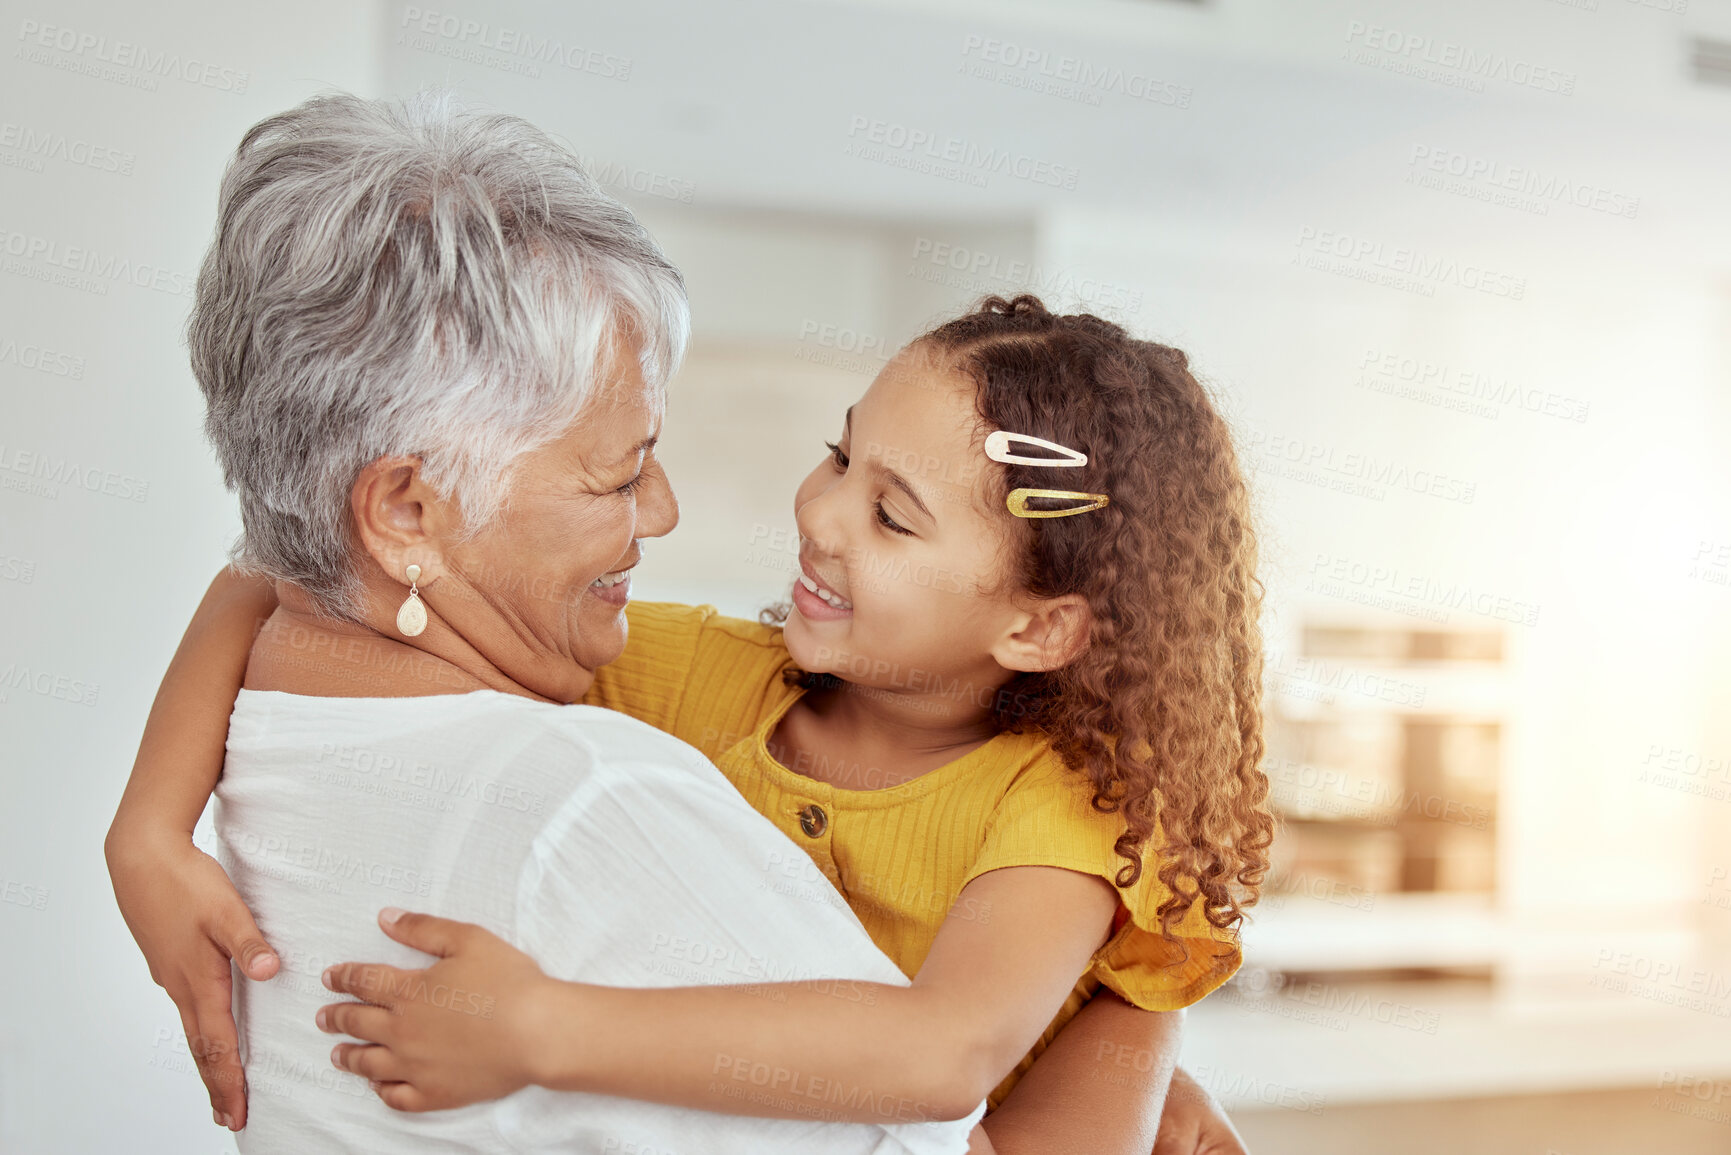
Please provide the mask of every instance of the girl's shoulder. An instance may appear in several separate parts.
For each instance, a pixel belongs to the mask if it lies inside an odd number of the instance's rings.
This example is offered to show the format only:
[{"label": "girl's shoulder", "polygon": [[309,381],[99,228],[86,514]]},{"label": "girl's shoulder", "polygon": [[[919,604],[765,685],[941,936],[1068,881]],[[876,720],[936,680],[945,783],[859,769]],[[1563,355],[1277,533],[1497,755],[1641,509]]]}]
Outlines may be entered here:
[{"label": "girl's shoulder", "polygon": [[1119,814],[1103,811],[1093,805],[1094,788],[1088,777],[1067,764],[1044,735],[1033,731],[1011,736],[1005,751],[1017,765],[993,809],[991,830],[1002,841],[1039,843],[1054,856],[1066,855],[1091,861],[1113,846],[1125,826]]},{"label": "girl's shoulder", "polygon": [[[1172,928],[1171,938],[1162,933],[1159,909],[1173,893],[1158,875],[1164,859],[1156,848],[1142,854],[1140,876],[1128,887],[1117,887],[1118,874],[1131,863],[1116,848],[1126,827],[1122,814],[1096,806],[1094,785],[1083,773],[1069,766],[1041,735],[1029,735],[1022,746],[1024,760],[994,808],[982,848],[967,876],[969,881],[992,869],[1033,865],[1060,867],[1102,878],[1116,889],[1121,906],[1110,938],[1094,957],[1090,973],[1132,1004],[1148,1010],[1173,1010],[1192,1004],[1232,976],[1242,962],[1236,934],[1211,926],[1200,903],[1193,904]],[[1159,827],[1149,845],[1161,846]]]},{"label": "girl's shoulder", "polygon": [[647,662],[690,665],[726,663],[747,660],[753,655],[784,662],[787,654],[781,627],[721,613],[714,605],[635,601],[627,604],[628,642],[622,661],[641,665]]},{"label": "girl's shoulder", "polygon": [[582,703],[620,710],[663,730],[671,730],[696,685],[721,680],[755,682],[777,675],[788,659],[777,628],[722,614],[712,605],[633,601],[626,606],[627,642],[621,657],[595,671],[594,681]]},{"label": "girl's shoulder", "polygon": [[[620,658],[596,671],[594,682],[582,703],[621,711],[696,746],[712,758],[753,728],[764,712],[790,693],[781,674],[791,663],[779,628],[722,614],[713,606],[658,602],[631,602],[626,609],[628,631],[626,647]],[[723,735],[735,736],[723,744]]]}]

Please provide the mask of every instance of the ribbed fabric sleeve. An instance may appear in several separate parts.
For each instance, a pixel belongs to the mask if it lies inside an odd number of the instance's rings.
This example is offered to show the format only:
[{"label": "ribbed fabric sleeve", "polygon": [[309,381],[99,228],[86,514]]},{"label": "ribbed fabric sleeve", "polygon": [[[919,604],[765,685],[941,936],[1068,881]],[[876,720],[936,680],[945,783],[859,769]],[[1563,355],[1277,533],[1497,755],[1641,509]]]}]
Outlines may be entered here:
[{"label": "ribbed fabric sleeve", "polygon": [[713,759],[753,732],[768,710],[794,694],[781,680],[781,670],[791,664],[777,628],[720,614],[713,605],[691,606],[673,603],[634,602],[627,604],[628,643],[622,657],[596,671],[595,682],[582,702],[623,712],[683,740]]},{"label": "ribbed fabric sleeve", "polygon": [[[1113,934],[1091,960],[1091,973],[1130,1004],[1152,1011],[1178,1010],[1197,1001],[1229,979],[1241,965],[1242,955],[1236,936],[1209,924],[1200,903],[1192,904],[1173,927],[1174,942],[1161,935],[1157,910],[1172,892],[1158,879],[1156,858],[1146,856],[1138,882],[1118,891],[1122,908]],[[1128,861],[1114,847],[1122,827],[1115,817],[1095,810],[1085,780],[1051,756],[1028,768],[996,809],[982,849],[967,873],[967,881],[996,868],[1031,865],[1057,866],[1095,875],[1111,883]]]}]

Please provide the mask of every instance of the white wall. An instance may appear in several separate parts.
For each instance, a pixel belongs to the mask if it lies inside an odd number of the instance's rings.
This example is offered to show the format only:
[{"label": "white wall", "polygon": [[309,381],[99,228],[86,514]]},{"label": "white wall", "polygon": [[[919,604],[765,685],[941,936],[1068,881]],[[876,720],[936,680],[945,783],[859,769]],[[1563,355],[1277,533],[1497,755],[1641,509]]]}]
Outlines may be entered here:
[{"label": "white wall", "polygon": [[[152,984],[115,907],[100,848],[160,674],[203,587],[218,568],[238,523],[201,431],[202,405],[180,337],[189,298],[172,290],[189,283],[210,236],[218,177],[245,127],[327,85],[376,92],[376,29],[353,4],[238,5],[205,1],[155,7],[105,2],[7,3],[0,6],[6,60],[0,79],[0,225],[7,256],[0,283],[0,674],[0,888],[0,999],[0,1150],[21,1155],[106,1151],[214,1152],[233,1148],[211,1123],[205,1094],[185,1053],[173,1004]],[[80,263],[75,246],[118,275],[87,289],[34,280],[58,262]],[[57,473],[73,462],[86,484],[33,480],[18,454],[41,455]],[[166,74],[101,61],[139,45]],[[50,155],[36,172],[22,133],[49,138]],[[39,347],[66,356],[49,360],[75,377],[25,367]],[[63,154],[115,166],[118,172],[57,159]],[[47,693],[15,683],[26,671]]]}]

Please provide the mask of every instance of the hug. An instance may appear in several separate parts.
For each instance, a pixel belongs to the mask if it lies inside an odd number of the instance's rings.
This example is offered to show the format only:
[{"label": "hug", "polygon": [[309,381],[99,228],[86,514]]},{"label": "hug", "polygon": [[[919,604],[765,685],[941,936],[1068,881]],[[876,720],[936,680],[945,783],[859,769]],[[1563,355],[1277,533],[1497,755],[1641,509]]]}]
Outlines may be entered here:
[{"label": "hug", "polygon": [[[1249,503],[1229,430],[1180,353],[1089,314],[1056,315],[1033,297],[989,298],[899,349],[822,446],[776,446],[814,461],[792,498],[800,573],[788,601],[750,622],[698,606],[631,601],[632,572],[680,514],[656,448],[690,327],[682,277],[628,210],[601,191],[568,148],[516,117],[460,111],[447,96],[379,103],[333,93],[266,120],[247,132],[225,177],[187,334],[213,445],[243,517],[233,565],[212,583],[165,678],[107,846],[116,895],[155,978],[177,1002],[219,1123],[237,1130],[242,1151],[1149,1152],[1157,1130],[1230,1137],[1230,1124],[1176,1065],[1183,1013],[1240,967],[1237,928],[1263,881],[1273,829],[1262,762],[1260,595]],[[214,795],[219,859],[194,849],[190,830]]]}]

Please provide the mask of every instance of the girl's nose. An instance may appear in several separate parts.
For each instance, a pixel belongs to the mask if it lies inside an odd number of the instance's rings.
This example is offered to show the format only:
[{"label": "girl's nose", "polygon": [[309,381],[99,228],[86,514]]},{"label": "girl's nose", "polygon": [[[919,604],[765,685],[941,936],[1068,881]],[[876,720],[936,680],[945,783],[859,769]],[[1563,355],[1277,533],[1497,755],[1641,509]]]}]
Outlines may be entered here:
[{"label": "girl's nose", "polygon": [[796,526],[800,536],[800,553],[804,555],[833,558],[841,555],[843,549],[838,516],[838,503],[834,497],[837,487],[832,486],[800,503],[795,512]]}]

